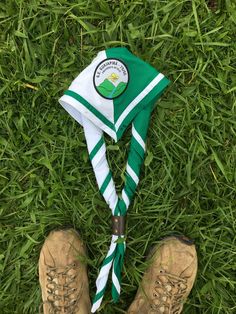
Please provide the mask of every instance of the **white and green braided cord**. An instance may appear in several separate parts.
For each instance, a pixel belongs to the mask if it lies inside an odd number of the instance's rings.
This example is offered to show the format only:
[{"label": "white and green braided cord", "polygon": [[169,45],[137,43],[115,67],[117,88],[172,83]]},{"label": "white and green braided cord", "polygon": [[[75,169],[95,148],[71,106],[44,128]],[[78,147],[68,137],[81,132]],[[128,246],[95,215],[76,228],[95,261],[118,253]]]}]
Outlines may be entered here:
[{"label": "white and green braided cord", "polygon": [[[82,121],[90,158],[100,191],[111,210],[113,216],[125,216],[128,208],[133,197],[139,181],[140,170],[142,165],[145,153],[145,144],[146,138],[152,106],[147,106],[137,114],[132,124],[132,135],[128,160],[126,167],[126,174],[125,183],[120,199],[117,194],[112,176],[106,157],[106,147],[103,135],[103,131],[84,116],[82,116],[83,121]],[[112,267],[112,297],[115,302],[119,300],[121,281],[121,273],[123,264],[126,245],[124,235],[112,235],[110,247],[101,267],[96,283],[97,290],[94,298],[91,312],[94,313],[100,306],[103,299],[110,271]]]}]

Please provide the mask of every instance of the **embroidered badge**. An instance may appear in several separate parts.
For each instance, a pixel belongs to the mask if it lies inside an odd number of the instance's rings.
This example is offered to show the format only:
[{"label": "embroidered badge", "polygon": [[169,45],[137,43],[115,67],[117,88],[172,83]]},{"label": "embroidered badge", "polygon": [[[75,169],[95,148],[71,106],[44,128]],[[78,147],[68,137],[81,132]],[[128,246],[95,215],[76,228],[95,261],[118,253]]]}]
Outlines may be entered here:
[{"label": "embroidered badge", "polygon": [[94,73],[93,81],[96,91],[103,97],[109,99],[113,99],[118,97],[124,92],[127,87],[129,79],[129,73],[127,68],[123,62],[118,59],[106,59],[101,62],[97,67]]}]

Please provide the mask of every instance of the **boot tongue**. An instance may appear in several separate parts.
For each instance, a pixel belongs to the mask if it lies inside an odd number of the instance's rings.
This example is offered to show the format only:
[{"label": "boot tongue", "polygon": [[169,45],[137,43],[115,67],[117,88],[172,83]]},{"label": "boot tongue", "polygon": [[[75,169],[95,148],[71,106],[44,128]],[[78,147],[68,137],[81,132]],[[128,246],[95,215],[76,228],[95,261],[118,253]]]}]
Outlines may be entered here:
[{"label": "boot tongue", "polygon": [[64,268],[74,262],[74,255],[76,254],[71,254],[71,251],[73,248],[72,244],[71,247],[68,251],[68,242],[62,239],[58,239],[58,241],[54,241],[52,245],[48,244],[46,248],[46,253],[44,254],[44,258],[45,264],[51,267]]}]

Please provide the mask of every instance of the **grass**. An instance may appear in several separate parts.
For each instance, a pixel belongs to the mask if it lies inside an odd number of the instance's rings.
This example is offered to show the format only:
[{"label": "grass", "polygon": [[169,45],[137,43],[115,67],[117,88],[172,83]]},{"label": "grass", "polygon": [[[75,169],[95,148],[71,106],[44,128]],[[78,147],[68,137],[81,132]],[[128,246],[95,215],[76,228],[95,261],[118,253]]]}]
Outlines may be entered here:
[{"label": "grass", "polygon": [[[79,230],[88,247],[91,296],[95,293],[95,281],[100,264],[107,251],[110,239],[110,212],[98,191],[88,157],[82,128],[59,106],[58,100],[75,76],[89,64],[98,51],[115,46],[125,46],[164,73],[172,80],[172,84],[162,97],[152,117],[147,145],[148,150],[141,181],[134,200],[128,212],[127,247],[121,297],[119,304],[112,304],[110,292],[106,294],[103,306],[99,313],[110,314],[124,313],[134,296],[144,268],[144,258],[149,248],[163,237],[173,233],[182,233],[194,239],[198,251],[199,269],[196,283],[184,308],[184,314],[206,313],[219,314],[236,312],[235,276],[236,264],[235,254],[236,240],[235,232],[236,186],[236,41],[236,6],[234,1],[216,1],[216,8],[211,9],[204,0],[123,1],[78,1],[2,0],[0,12],[1,43],[0,50],[1,103],[0,118],[1,127],[0,140],[1,165],[0,170],[0,270],[1,274],[0,295],[0,314],[10,314],[37,313],[41,302],[37,266],[40,249],[48,232],[56,227],[71,225]],[[122,180],[130,136],[128,131],[117,145],[107,138],[109,159],[119,191],[122,186]]]}]

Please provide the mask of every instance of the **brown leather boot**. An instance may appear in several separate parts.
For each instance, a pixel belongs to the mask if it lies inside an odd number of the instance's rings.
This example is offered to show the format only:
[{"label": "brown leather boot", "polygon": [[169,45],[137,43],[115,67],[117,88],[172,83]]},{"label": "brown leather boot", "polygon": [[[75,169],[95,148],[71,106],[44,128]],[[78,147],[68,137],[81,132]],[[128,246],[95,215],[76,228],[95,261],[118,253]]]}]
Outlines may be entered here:
[{"label": "brown leather boot", "polygon": [[135,298],[128,311],[128,314],[180,314],[183,308],[183,305],[193,286],[197,271],[197,256],[195,247],[192,242],[192,241],[185,237],[168,237],[160,242],[160,244],[156,246],[150,255],[149,265],[145,273]]},{"label": "brown leather boot", "polygon": [[46,314],[70,314],[87,314],[91,313],[91,305],[89,296],[88,277],[87,278],[86,253],[85,248],[81,240],[76,231],[70,229],[66,230],[52,231],[46,239],[41,251],[39,261],[39,279],[42,291],[43,307],[43,313]]}]

